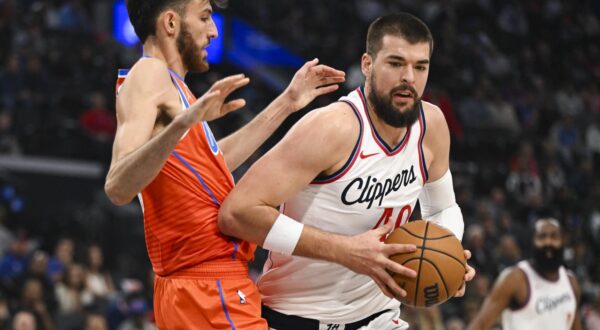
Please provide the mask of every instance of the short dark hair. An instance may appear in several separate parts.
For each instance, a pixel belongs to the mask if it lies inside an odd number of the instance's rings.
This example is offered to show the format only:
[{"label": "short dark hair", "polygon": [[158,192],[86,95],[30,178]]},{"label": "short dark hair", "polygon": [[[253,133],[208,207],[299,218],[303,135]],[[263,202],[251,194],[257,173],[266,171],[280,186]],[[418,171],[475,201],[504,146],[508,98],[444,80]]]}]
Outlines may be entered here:
[{"label": "short dark hair", "polygon": [[430,56],[433,51],[433,38],[429,29],[425,23],[418,18],[411,14],[402,12],[383,16],[377,19],[370,25],[367,33],[366,52],[374,58],[381,48],[383,37],[387,35],[393,35],[401,37],[408,41],[411,45],[422,42],[428,42],[430,46]]},{"label": "short dark hair", "polygon": [[[156,21],[160,13],[164,10],[168,8],[175,10],[179,14],[183,16],[185,12],[184,8],[190,0],[127,0],[126,3],[130,20],[138,37],[143,44],[150,35],[155,35],[156,31]],[[227,0],[210,0],[210,2],[221,8],[227,7]]]}]

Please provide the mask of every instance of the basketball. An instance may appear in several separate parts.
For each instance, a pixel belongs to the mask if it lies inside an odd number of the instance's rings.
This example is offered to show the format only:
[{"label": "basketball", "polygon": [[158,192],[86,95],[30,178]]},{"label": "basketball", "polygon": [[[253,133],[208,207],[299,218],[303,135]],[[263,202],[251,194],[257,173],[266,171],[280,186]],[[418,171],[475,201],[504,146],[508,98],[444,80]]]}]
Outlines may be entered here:
[{"label": "basketball", "polygon": [[466,269],[466,261],[461,243],[452,232],[447,229],[428,221],[419,220],[410,222],[398,228],[389,235],[384,243],[415,244],[417,248],[416,252],[393,255],[389,257],[394,261],[417,272],[416,278],[410,278],[397,274],[393,274],[394,279],[408,294],[400,300],[404,304],[416,307],[431,307],[442,303],[454,295],[458,289],[462,286]]}]

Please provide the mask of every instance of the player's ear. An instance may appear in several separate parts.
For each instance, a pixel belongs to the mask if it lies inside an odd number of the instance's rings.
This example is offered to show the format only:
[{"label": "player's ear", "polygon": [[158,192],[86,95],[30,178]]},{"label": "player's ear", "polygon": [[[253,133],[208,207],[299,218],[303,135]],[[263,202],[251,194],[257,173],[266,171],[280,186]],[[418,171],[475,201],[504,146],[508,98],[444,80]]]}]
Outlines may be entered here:
[{"label": "player's ear", "polygon": [[180,17],[175,11],[171,10],[167,10],[159,16],[158,25],[165,31],[167,36],[175,36],[179,28],[180,21]]},{"label": "player's ear", "polygon": [[372,68],[373,60],[371,56],[367,53],[362,54],[361,63],[361,70],[365,77],[370,77]]}]

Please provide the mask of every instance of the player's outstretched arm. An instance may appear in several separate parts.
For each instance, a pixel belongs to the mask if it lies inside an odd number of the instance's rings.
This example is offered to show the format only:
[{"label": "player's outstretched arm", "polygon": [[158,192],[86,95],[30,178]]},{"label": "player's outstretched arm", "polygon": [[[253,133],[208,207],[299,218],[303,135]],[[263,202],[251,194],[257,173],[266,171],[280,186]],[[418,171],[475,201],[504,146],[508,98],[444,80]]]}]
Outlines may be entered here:
[{"label": "player's outstretched arm", "polygon": [[233,134],[219,141],[219,145],[222,151],[229,169],[233,171],[251,156],[273,133],[290,114],[305,107],[318,96],[337,90],[338,84],[344,81],[345,73],[327,66],[317,64],[319,60],[315,59],[304,64],[296,73],[286,90],[249,123]]},{"label": "player's outstretched arm", "polygon": [[321,173],[327,173],[340,167],[345,163],[353,148],[359,133],[359,124],[351,108],[345,103],[334,103],[328,107],[314,111],[302,118],[278,144],[251,167],[230,194],[220,209],[219,218],[219,228],[224,234],[250,241],[277,252],[325,260],[341,264],[357,272],[371,276],[384,292],[390,296],[401,296],[406,294],[393,280],[386,270],[415,277],[415,272],[391,261],[388,256],[398,253],[411,252],[417,248],[413,245],[395,244],[385,244],[379,240],[383,234],[391,230],[391,226],[380,228],[355,236],[343,236],[322,231],[313,227],[300,225],[298,222],[279,213],[277,207],[302,189]]},{"label": "player's outstretched arm", "polygon": [[160,110],[172,114],[177,114],[181,106],[177,92],[172,82],[166,66],[161,61],[154,59],[147,59],[138,63],[132,69],[117,98],[117,126],[110,168],[106,178],[105,191],[112,202],[119,205],[128,203],[147,185],[156,177],[173,149],[188,129],[201,120],[211,120],[243,106],[243,101],[235,100],[223,105],[225,97],[249,81],[241,75],[228,77],[215,83],[208,92],[201,97],[186,111],[179,114],[159,133],[155,132],[155,123]]},{"label": "player's outstretched arm", "polygon": [[516,267],[512,267],[503,271],[494,285],[491,292],[487,297],[478,313],[468,327],[468,330],[482,330],[489,329],[496,321],[504,309],[508,308],[511,301],[522,303],[526,303],[527,291],[526,278],[524,273]]}]

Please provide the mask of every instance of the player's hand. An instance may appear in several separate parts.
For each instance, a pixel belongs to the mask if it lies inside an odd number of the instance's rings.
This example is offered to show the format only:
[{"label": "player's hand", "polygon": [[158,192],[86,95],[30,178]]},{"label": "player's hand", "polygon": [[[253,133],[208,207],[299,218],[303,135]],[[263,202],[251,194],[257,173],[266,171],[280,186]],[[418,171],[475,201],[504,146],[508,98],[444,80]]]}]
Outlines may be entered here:
[{"label": "player's hand", "polygon": [[393,261],[389,257],[396,254],[405,253],[411,253],[417,250],[415,244],[386,244],[380,240],[382,236],[392,231],[393,227],[391,222],[384,226],[349,238],[346,255],[347,259],[341,263],[355,272],[370,276],[375,282],[386,296],[397,299],[406,296],[406,292],[395,282],[390,273],[401,274],[408,277],[416,278],[416,272]]},{"label": "player's hand", "polygon": [[[464,296],[466,288],[466,282],[471,281],[474,277],[476,273],[475,269],[472,267],[468,265],[468,262],[466,265],[466,271],[463,284],[459,290],[455,293],[454,297],[460,297]],[[468,250],[464,250],[464,254],[467,261],[471,258],[471,252]]]},{"label": "player's hand", "polygon": [[332,92],[339,88],[338,84],[345,81],[345,72],[337,70],[326,65],[318,64],[319,60],[315,58],[314,60],[306,62],[295,74],[291,82],[282,95],[287,97],[294,111],[300,110],[306,106],[318,96]]},{"label": "player's hand", "polygon": [[201,121],[211,121],[219,118],[231,112],[241,108],[246,104],[244,99],[236,99],[225,103],[225,99],[236,90],[248,84],[250,79],[241,74],[226,77],[214,83],[209,90],[198,99],[185,111],[179,115],[177,119],[186,127],[190,127]]}]

